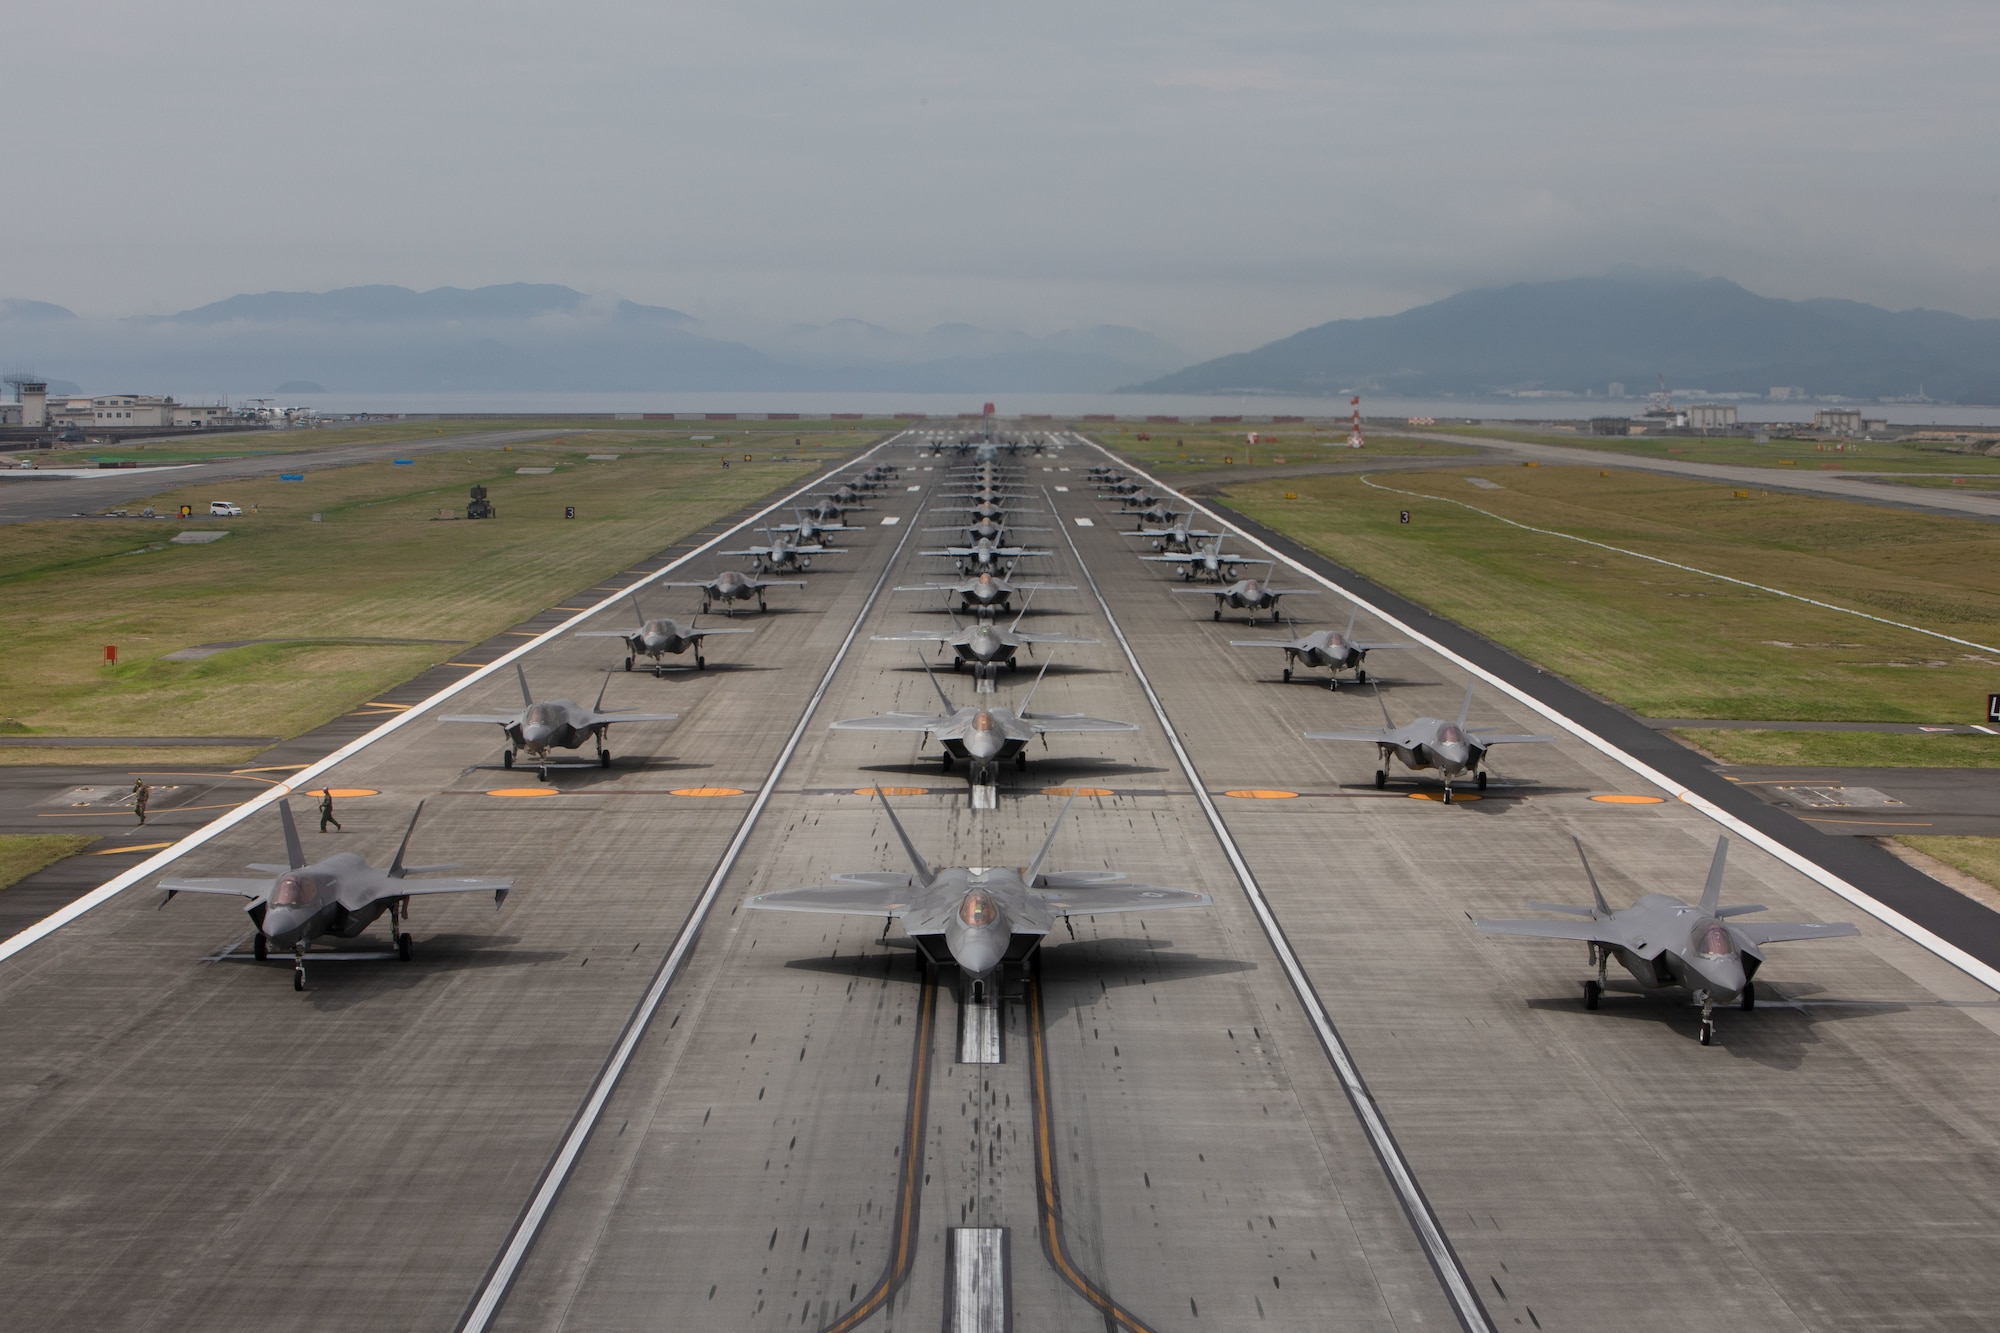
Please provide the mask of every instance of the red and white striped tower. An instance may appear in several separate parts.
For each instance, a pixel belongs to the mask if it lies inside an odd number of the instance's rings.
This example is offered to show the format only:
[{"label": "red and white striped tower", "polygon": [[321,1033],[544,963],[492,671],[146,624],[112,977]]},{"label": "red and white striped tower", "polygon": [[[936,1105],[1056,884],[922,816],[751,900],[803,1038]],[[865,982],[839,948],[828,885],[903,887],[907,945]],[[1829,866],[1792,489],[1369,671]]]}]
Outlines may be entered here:
[{"label": "red and white striped tower", "polygon": [[1351,428],[1348,445],[1353,448],[1361,448],[1364,442],[1359,407],[1360,399],[1358,395],[1351,398]]}]

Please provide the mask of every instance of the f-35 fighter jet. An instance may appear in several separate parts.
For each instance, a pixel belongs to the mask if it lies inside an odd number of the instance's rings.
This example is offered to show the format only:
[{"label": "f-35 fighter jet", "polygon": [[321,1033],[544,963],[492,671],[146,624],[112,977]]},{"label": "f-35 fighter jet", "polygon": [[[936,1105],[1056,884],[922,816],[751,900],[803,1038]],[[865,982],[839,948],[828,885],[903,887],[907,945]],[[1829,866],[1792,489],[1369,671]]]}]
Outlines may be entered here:
[{"label": "f-35 fighter jet", "polygon": [[701,614],[708,614],[713,602],[725,603],[725,613],[733,616],[734,610],[727,603],[755,599],[760,613],[768,610],[764,591],[771,587],[806,587],[806,582],[798,580],[764,580],[739,571],[725,570],[708,582],[667,582],[657,586],[673,588],[696,588],[702,591]]},{"label": "f-35 fighter jet", "polygon": [[1266,559],[1225,554],[1221,549],[1223,537],[1217,537],[1192,552],[1138,557],[1144,562],[1177,565],[1183,581],[1216,584],[1235,581],[1238,565],[1269,565],[1274,562]]},{"label": "f-35 fighter jet", "polygon": [[1052,551],[1003,545],[983,538],[966,545],[920,551],[925,556],[947,557],[956,560],[961,573],[969,574],[978,571],[989,571],[998,567],[1003,560],[1009,562],[1008,569],[1021,558],[1050,556]]},{"label": "f-35 fighter jet", "polygon": [[1272,623],[1279,621],[1278,602],[1284,596],[1318,595],[1318,589],[1275,589],[1268,581],[1254,578],[1244,579],[1213,591],[1195,588],[1172,588],[1172,592],[1215,596],[1216,604],[1213,619],[1220,622],[1225,609],[1245,610],[1254,613],[1245,620],[1253,620],[1255,611],[1269,610]]},{"label": "f-35 fighter jet", "polygon": [[1185,554],[1193,551],[1197,542],[1211,540],[1218,542],[1227,534],[1189,527],[1189,516],[1183,515],[1164,526],[1156,528],[1141,527],[1128,536],[1152,539],[1154,551]]},{"label": "f-35 fighter jet", "polygon": [[767,545],[757,545],[741,550],[718,552],[722,556],[751,556],[753,571],[760,574],[768,571],[789,570],[805,571],[811,568],[812,558],[824,554],[844,554],[846,549],[828,547],[821,544],[796,541],[787,533],[764,529],[769,540]]},{"label": "f-35 fighter jet", "polygon": [[1301,638],[1283,641],[1263,639],[1229,641],[1234,646],[1276,647],[1285,650],[1286,658],[1283,681],[1292,681],[1294,664],[1303,668],[1326,667],[1330,672],[1327,682],[1328,689],[1338,689],[1338,672],[1352,669],[1356,684],[1366,683],[1368,678],[1364,663],[1367,652],[1378,649],[1407,649],[1415,645],[1398,642],[1361,643],[1352,638],[1357,611],[1351,612],[1346,631],[1315,631]]},{"label": "f-35 fighter jet", "polygon": [[1391,755],[1412,771],[1436,769],[1443,782],[1443,802],[1452,802],[1454,777],[1471,774],[1482,791],[1487,787],[1487,775],[1483,769],[1488,751],[1495,745],[1515,743],[1553,743],[1553,736],[1501,733],[1467,730],[1466,724],[1473,691],[1470,685],[1456,723],[1422,716],[1398,728],[1377,692],[1386,725],[1381,729],[1357,729],[1304,733],[1306,739],[1364,742],[1376,744],[1383,767],[1375,772],[1375,785],[1379,790],[1387,785],[1386,765]]},{"label": "f-35 fighter jet", "polygon": [[798,521],[792,524],[777,525],[773,531],[787,535],[791,540],[803,546],[819,545],[824,534],[857,531],[861,530],[855,525],[847,525],[837,517],[831,521],[824,521],[801,509],[795,511]]},{"label": "f-35 fighter jet", "polygon": [[341,852],[308,864],[287,800],[282,798],[277,803],[288,857],[287,865],[254,864],[248,868],[265,873],[259,878],[168,878],[157,885],[167,894],[161,905],[183,892],[231,895],[252,899],[245,908],[256,930],[252,953],[262,961],[273,947],[294,952],[294,990],[305,990],[305,954],[314,939],[325,935],[352,939],[387,911],[393,944],[403,961],[413,957],[412,937],[400,929],[412,896],[443,893],[492,892],[497,909],[512,888],[512,879],[474,878],[408,880],[407,875],[460,868],[456,865],[404,866],[407,845],[423,807],[420,802],[389,867],[375,870],[354,852]]},{"label": "f-35 fighter jet", "polygon": [[952,617],[956,633],[949,634],[927,631],[874,635],[875,641],[926,642],[952,647],[955,655],[951,666],[955,672],[968,662],[972,667],[975,680],[985,685],[996,679],[1001,668],[1018,669],[1017,652],[1025,646],[1031,652],[1036,644],[1095,644],[1098,640],[1065,635],[1025,633],[1017,628],[1028,611],[1027,598],[1012,623],[1003,630],[991,620],[982,619],[967,627]]},{"label": "f-35 fighter jet", "polygon": [[588,742],[595,742],[598,766],[609,768],[612,758],[608,748],[608,726],[618,722],[670,722],[678,719],[678,714],[601,710],[601,704],[611,678],[608,672],[596,702],[588,708],[564,698],[537,703],[530,690],[520,663],[515,663],[525,708],[518,714],[447,715],[440,721],[498,724],[507,740],[502,757],[503,768],[513,768],[517,754],[535,760],[539,778],[547,781],[552,749],[577,750]]},{"label": "f-35 fighter jet", "polygon": [[1129,882],[1124,874],[1111,871],[1042,871],[1074,796],[1066,803],[1038,852],[1025,868],[934,868],[918,851],[878,787],[876,791],[911,864],[911,872],[865,872],[834,875],[829,883],[760,894],[747,899],[746,908],[857,915],[899,920],[928,963],[935,966],[956,964],[960,970],[961,998],[968,1003],[986,1002],[1005,964],[1024,962],[1037,950],[1060,917],[1204,907],[1212,900],[1200,892]]},{"label": "f-35 fighter jet", "polygon": [[993,785],[1001,764],[1010,759],[1023,771],[1027,764],[1026,745],[1037,736],[1058,733],[1136,731],[1136,724],[1092,718],[1078,714],[1032,714],[1027,707],[1047,668],[1047,662],[1017,711],[1001,707],[953,706],[934,676],[930,680],[945,711],[938,715],[894,712],[874,717],[837,721],[830,726],[832,730],[915,731],[936,736],[943,748],[942,767],[949,772],[956,761],[965,760],[972,787]]},{"label": "f-35 fighter jet", "polygon": [[1038,590],[1074,590],[1074,585],[1018,584],[1010,582],[1007,575],[988,571],[951,583],[898,586],[895,592],[923,591],[956,594],[961,600],[960,611],[990,612],[1011,610],[1010,601],[1015,593],[1031,594]]},{"label": "f-35 fighter jet", "polygon": [[667,655],[678,655],[692,649],[697,669],[705,669],[702,639],[717,634],[745,634],[755,632],[749,629],[723,628],[699,629],[691,621],[686,627],[671,618],[646,618],[634,593],[632,602],[641,622],[637,629],[628,630],[580,632],[579,637],[608,637],[624,639],[627,650],[623,668],[629,672],[633,669],[636,657],[651,658],[656,677],[664,673],[664,660]]},{"label": "f-35 fighter jet", "polygon": [[1851,923],[1740,922],[1731,919],[1767,909],[1757,905],[1722,906],[1719,899],[1729,841],[1724,835],[1718,840],[1702,895],[1696,906],[1668,894],[1648,893],[1627,909],[1611,910],[1598,884],[1579,839],[1575,842],[1594,896],[1590,907],[1529,903],[1532,908],[1586,918],[1582,921],[1510,920],[1474,920],[1475,928],[1486,933],[1586,941],[1598,976],[1583,983],[1585,1008],[1595,1010],[1605,989],[1607,964],[1614,958],[1648,991],[1676,987],[1688,990],[1701,1008],[1699,1040],[1704,1046],[1714,1043],[1714,1004],[1736,1001],[1745,1012],[1755,1007],[1754,977],[1764,960],[1761,946],[1775,942],[1855,936],[1861,932]]}]

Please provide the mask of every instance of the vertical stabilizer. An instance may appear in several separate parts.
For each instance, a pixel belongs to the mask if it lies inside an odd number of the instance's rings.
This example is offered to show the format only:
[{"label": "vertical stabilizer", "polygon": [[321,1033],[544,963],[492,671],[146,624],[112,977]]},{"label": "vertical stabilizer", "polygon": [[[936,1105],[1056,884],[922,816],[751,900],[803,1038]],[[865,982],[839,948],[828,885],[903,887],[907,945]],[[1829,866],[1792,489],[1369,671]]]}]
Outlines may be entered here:
[{"label": "vertical stabilizer", "polygon": [[1016,712],[1017,717],[1028,717],[1028,709],[1034,695],[1052,663],[1053,656],[1043,660],[1042,666],[1035,679]]},{"label": "vertical stabilizer", "polygon": [[928,661],[918,653],[919,664],[923,668],[947,715],[953,714],[957,711],[956,707],[942,689]]},{"label": "vertical stabilizer", "polygon": [[1591,888],[1596,912],[1600,919],[1611,916],[1612,912],[1595,876],[1582,843],[1576,836],[1572,834],[1572,840],[1575,845]]},{"label": "vertical stabilizer", "polygon": [[408,842],[422,813],[424,803],[420,800],[398,847],[388,873],[389,878],[396,879],[402,878],[404,873],[403,866]]},{"label": "vertical stabilizer", "polygon": [[1719,836],[1708,876],[1700,902],[1700,911],[1713,916],[1719,905],[1719,899],[1725,868],[1729,839],[1725,835]]},{"label": "vertical stabilizer", "polygon": [[1469,684],[1457,721],[1458,727],[1463,731],[1469,717],[1469,711],[1475,685]]},{"label": "vertical stabilizer", "polygon": [[282,798],[277,802],[290,868],[297,869],[304,867],[307,863],[298,831],[290,809],[288,799]]},{"label": "vertical stabilizer", "polygon": [[1059,831],[1077,797],[1074,789],[1060,811],[1044,842],[1023,874],[1023,881],[1026,886],[1032,887],[1044,861],[1050,852]]},{"label": "vertical stabilizer", "polygon": [[522,697],[524,708],[533,706],[534,700],[528,684],[525,678],[525,672],[518,658],[515,663],[520,690]]},{"label": "vertical stabilizer", "polygon": [[888,802],[878,782],[875,788],[875,793],[883,806],[895,832],[919,877],[920,884],[928,885],[934,877],[934,872],[916,848]]}]

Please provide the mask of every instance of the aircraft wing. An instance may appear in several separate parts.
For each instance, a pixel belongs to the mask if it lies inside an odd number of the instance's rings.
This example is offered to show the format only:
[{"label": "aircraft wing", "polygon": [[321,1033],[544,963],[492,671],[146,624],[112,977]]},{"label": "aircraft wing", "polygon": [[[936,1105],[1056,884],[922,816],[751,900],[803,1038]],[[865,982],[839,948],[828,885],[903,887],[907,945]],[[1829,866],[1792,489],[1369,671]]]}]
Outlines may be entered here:
[{"label": "aircraft wing", "polygon": [[377,896],[381,897],[468,892],[492,892],[496,907],[503,903],[513,886],[512,878],[482,878],[454,877],[423,880],[400,879],[392,882],[393,887]]},{"label": "aircraft wing", "polygon": [[1024,644],[1094,644],[1101,641],[1095,639],[1066,635],[1033,634],[1016,632],[1014,637]]},{"label": "aircraft wing", "polygon": [[1137,731],[1137,725],[1132,723],[1094,718],[1076,714],[1028,714],[1019,719],[1039,734],[1126,731]]},{"label": "aircraft wing", "polygon": [[1290,641],[1282,641],[1266,639],[1234,640],[1228,641],[1231,646],[1254,646],[1292,649],[1296,651],[1303,650],[1308,646],[1302,640]]},{"label": "aircraft wing", "polygon": [[683,637],[692,639],[696,639],[719,634],[748,634],[756,632],[753,628],[733,628],[719,627],[717,628],[701,628],[688,631]]},{"label": "aircraft wing", "polygon": [[1396,734],[1387,729],[1355,729],[1350,730],[1323,732],[1303,732],[1304,739],[1383,743],[1388,744],[1399,743]]},{"label": "aircraft wing", "polygon": [[911,642],[949,642],[960,636],[956,633],[950,634],[938,632],[913,631],[902,633],[870,636],[872,641]]},{"label": "aircraft wing", "polygon": [[653,713],[630,711],[593,711],[588,725],[599,725],[617,722],[669,722],[678,720],[680,715],[672,713]]},{"label": "aircraft wing", "polygon": [[1403,642],[1354,642],[1350,646],[1361,651],[1405,649],[1413,649],[1415,645]]},{"label": "aircraft wing", "polygon": [[637,636],[641,631],[634,629],[632,630],[602,631],[583,631],[577,633],[576,637],[601,637],[628,638]]},{"label": "aircraft wing", "polygon": [[1861,933],[1855,925],[1845,922],[1821,923],[1750,922],[1732,922],[1727,929],[1756,945],[1778,942],[1851,936],[1857,936]]},{"label": "aircraft wing", "polygon": [[795,553],[808,555],[831,554],[841,554],[848,553],[845,548],[834,548],[816,544],[799,546],[792,548]]},{"label": "aircraft wing", "polygon": [[934,731],[946,725],[951,719],[940,715],[905,713],[890,713],[871,717],[837,721],[830,724],[830,729],[853,730],[909,731]]},{"label": "aircraft wing", "polygon": [[491,714],[447,715],[437,719],[446,722],[465,722],[510,725],[519,720],[519,714]]},{"label": "aircraft wing", "polygon": [[[755,580],[750,583],[752,589],[774,587],[797,587],[802,588],[808,586],[804,580]],[[686,586],[705,587],[710,586],[705,584],[691,584],[689,585],[669,585],[673,586]]]},{"label": "aircraft wing", "polygon": [[1622,945],[1626,943],[1622,933],[1606,920],[1579,921],[1517,920],[1475,920],[1473,925],[1483,933],[1577,940],[1598,943]]},{"label": "aircraft wing", "polygon": [[921,890],[911,884],[911,876],[896,876],[897,883],[862,883],[837,881],[832,883],[775,891],[752,896],[743,903],[746,908],[887,917],[901,916]]},{"label": "aircraft wing", "polygon": [[766,556],[771,554],[772,548],[766,546],[737,550],[728,550],[716,552],[717,555],[726,556]]},{"label": "aircraft wing", "polygon": [[1188,890],[1164,888],[1143,884],[1122,883],[1109,886],[1037,889],[1036,893],[1050,909],[1059,915],[1085,915],[1175,909],[1210,906],[1212,901],[1208,895]]},{"label": "aircraft wing", "polygon": [[232,878],[194,878],[161,880],[156,887],[167,893],[169,897],[181,892],[194,892],[256,898],[271,892],[276,876],[258,879]]},{"label": "aircraft wing", "polygon": [[1472,742],[1483,747],[1509,743],[1554,743],[1556,737],[1544,735],[1514,734],[1493,734],[1474,731],[1466,733]]}]

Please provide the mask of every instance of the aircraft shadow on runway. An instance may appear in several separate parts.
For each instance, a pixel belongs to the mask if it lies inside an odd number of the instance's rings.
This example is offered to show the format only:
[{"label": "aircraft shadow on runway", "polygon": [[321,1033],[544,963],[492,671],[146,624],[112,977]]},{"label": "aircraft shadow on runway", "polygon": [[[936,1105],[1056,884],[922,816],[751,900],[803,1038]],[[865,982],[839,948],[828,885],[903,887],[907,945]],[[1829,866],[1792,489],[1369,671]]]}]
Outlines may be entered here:
[{"label": "aircraft shadow on runway", "polygon": [[[1092,667],[1056,659],[1048,662],[1047,674],[1051,677],[1109,674],[1126,675],[1122,670]],[[1017,670],[1000,673],[996,683],[1001,686],[1017,680],[1025,686],[1033,683],[1035,677],[1041,670],[1040,660],[1023,657]],[[947,684],[954,678],[964,682],[973,679],[962,670],[956,673],[951,670],[949,663],[932,658],[928,668],[941,683]],[[922,665],[889,667],[893,673],[922,674],[926,668]]]},{"label": "aircraft shadow on runway", "polygon": [[[549,765],[549,785],[569,790],[579,789],[616,781],[621,777],[642,773],[668,773],[697,771],[711,769],[713,764],[677,761],[669,757],[641,757],[617,755],[608,769],[594,762],[556,761]],[[496,763],[476,765],[465,771],[498,773],[516,776],[530,782],[537,781],[537,765],[530,761],[518,761],[511,769]]]},{"label": "aircraft shadow on runway", "polygon": [[[1037,756],[1025,771],[1007,765],[997,788],[998,794],[1039,794],[1041,788],[1054,785],[1073,785],[1083,779],[1103,779],[1120,776],[1150,775],[1168,772],[1166,768],[1084,757],[1063,759]],[[948,779],[963,785],[966,781],[962,760],[948,773],[942,771],[937,761],[930,760],[911,763],[866,765],[858,771],[921,778],[934,785],[941,779]]]},{"label": "aircraft shadow on runway", "polygon": [[[520,936],[449,933],[415,938],[414,957],[407,962],[396,957],[385,933],[373,942],[365,934],[343,948],[307,952],[308,981],[307,995],[317,1010],[336,1011],[447,978],[450,973],[470,970],[528,966],[563,962],[571,956],[562,950],[519,950]],[[268,961],[260,962],[235,954],[228,961],[242,963],[251,974],[245,981],[268,984],[290,996],[287,977],[292,965],[291,954],[274,952]]]},{"label": "aircraft shadow on runway", "polygon": [[[1059,924],[1039,952],[1046,1016],[1051,1021],[1087,1005],[1110,989],[1167,984],[1198,977],[1228,975],[1255,970],[1256,964],[1239,960],[1172,952],[1172,941],[1144,936],[1070,939]],[[877,978],[915,984],[925,979],[913,942],[901,934],[872,940],[860,952],[835,952],[831,956],[787,960],[782,967],[840,976]],[[1009,981],[1009,994],[1018,983]]]},{"label": "aircraft shadow on runway", "polygon": [[[1808,1050],[1820,1042],[1816,1028],[1822,1023],[1904,1012],[1912,1006],[1900,1001],[1817,1003],[1803,997],[1802,991],[1819,989],[1809,985],[1780,988],[1767,981],[1759,981],[1760,1003],[1754,1011],[1744,1012],[1734,1006],[1716,1008],[1717,1048],[1775,1070],[1795,1069],[1804,1063]],[[1662,1026],[1685,1038],[1691,1049],[1700,1049],[1695,1040],[1700,1010],[1685,993],[1674,991],[1651,994],[1640,991],[1634,983],[1611,979],[1598,1011],[1584,1010],[1579,986],[1575,995],[1526,999],[1527,1008],[1572,1016],[1579,1021],[1604,1021],[1621,1026],[1646,1025]]]},{"label": "aircraft shadow on runway", "polygon": [[[729,675],[752,672],[779,671],[785,669],[781,666],[751,662],[727,662],[710,660],[705,668],[697,668],[691,663],[669,663],[656,672],[652,667],[635,665],[630,675],[639,676],[654,676],[659,679],[680,678],[698,679],[719,675]],[[616,667],[608,669],[610,675],[626,674]]]},{"label": "aircraft shadow on runway", "polygon": [[[1524,798],[1563,795],[1586,795],[1595,788],[1539,783],[1527,780],[1509,781],[1493,781],[1486,790],[1476,789],[1469,780],[1460,779],[1453,784],[1454,796],[1453,807],[1480,810],[1489,815],[1504,814],[1518,808]],[[1423,793],[1434,800],[1442,795],[1442,782],[1391,778],[1382,795],[1407,797]],[[1336,783],[1338,790],[1364,793],[1377,791],[1372,780]]]}]

